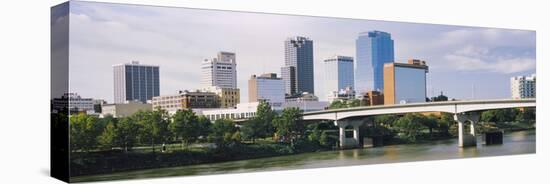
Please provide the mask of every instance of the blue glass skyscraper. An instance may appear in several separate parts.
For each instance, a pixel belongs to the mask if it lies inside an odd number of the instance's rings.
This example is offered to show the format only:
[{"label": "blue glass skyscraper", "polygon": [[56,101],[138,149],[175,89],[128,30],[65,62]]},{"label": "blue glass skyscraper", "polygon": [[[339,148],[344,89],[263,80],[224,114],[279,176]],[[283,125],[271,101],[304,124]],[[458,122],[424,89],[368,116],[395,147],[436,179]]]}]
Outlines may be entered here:
[{"label": "blue glass skyscraper", "polygon": [[389,33],[378,31],[361,32],[356,40],[356,51],[355,72],[355,88],[358,95],[371,90],[383,91],[384,88],[383,83],[383,68],[385,63],[390,63],[394,61],[394,43]]}]

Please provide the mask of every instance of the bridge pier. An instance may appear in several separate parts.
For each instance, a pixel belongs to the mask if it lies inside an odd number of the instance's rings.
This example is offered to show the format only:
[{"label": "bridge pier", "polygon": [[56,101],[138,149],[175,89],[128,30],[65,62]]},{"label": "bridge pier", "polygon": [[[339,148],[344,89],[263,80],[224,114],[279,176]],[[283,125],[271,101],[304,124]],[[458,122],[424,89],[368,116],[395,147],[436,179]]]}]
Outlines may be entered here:
[{"label": "bridge pier", "polygon": [[[339,145],[341,149],[354,148],[359,147],[360,139],[359,131],[359,127],[363,124],[363,122],[359,120],[353,120],[355,121],[349,120],[335,120],[334,122],[335,126],[339,126]],[[348,138],[347,136],[346,138],[346,127],[350,126],[354,127],[353,128],[353,137]]]},{"label": "bridge pier", "polygon": [[[479,113],[456,113],[458,114],[454,114],[454,120],[457,121],[458,125],[458,146],[460,147],[464,147],[477,146],[477,138],[475,130],[475,124],[479,121],[479,117],[480,117]],[[467,121],[471,122],[470,123],[470,133],[465,135],[464,130],[464,123]]]}]

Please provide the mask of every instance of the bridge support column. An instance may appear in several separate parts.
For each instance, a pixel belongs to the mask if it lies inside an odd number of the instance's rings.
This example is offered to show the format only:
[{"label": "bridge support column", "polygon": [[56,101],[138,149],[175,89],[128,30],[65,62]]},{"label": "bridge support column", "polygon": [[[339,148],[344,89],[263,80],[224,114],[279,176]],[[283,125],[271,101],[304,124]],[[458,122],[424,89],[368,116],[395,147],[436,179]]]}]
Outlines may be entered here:
[{"label": "bridge support column", "polygon": [[[359,146],[360,140],[359,127],[364,123],[361,121],[341,120],[336,120],[334,122],[335,126],[339,126],[339,145],[341,149],[352,148],[360,147]],[[346,137],[346,127],[350,126],[354,127],[353,128],[353,137],[349,138]]]},{"label": "bridge support column", "polygon": [[338,126],[339,128],[339,145],[341,149],[344,145],[346,139],[345,134],[345,126],[341,125],[344,123],[341,121],[335,120],[334,122],[335,126]]},{"label": "bridge support column", "polygon": [[[476,146],[477,144],[477,139],[475,129],[475,125],[479,120],[479,113],[471,113],[467,114],[465,113],[461,113],[459,114],[454,114],[454,118],[456,122],[457,120],[458,126],[458,146],[461,147],[465,147]],[[464,130],[464,123],[467,121],[471,122],[470,123],[470,133],[465,135]]]}]

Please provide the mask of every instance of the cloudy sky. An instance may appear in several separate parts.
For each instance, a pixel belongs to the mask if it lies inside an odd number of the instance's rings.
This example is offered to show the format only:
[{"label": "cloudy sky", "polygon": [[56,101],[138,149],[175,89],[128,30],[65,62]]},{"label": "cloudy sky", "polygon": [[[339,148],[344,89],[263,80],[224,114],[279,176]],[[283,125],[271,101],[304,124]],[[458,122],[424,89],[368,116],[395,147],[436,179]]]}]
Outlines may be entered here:
[{"label": "cloudy sky", "polygon": [[[510,98],[509,84],[510,76],[535,74],[535,32],[531,31],[408,23],[347,19],[249,13],[161,7],[127,5],[72,1],[69,14],[70,20],[70,89],[84,97],[101,98],[113,102],[113,82],[112,65],[137,60],[144,64],[160,65],[160,95],[172,94],[181,89],[200,89],[200,64],[203,59],[215,57],[218,51],[236,52],[238,85],[241,90],[241,102],[247,102],[247,81],[251,75],[271,72],[280,73],[280,67],[284,65],[284,41],[287,37],[298,36],[306,36],[314,41],[315,93],[322,99],[327,99],[322,81],[324,77],[322,60],[336,54],[340,55],[355,56],[355,40],[359,32],[378,30],[390,33],[395,43],[395,58],[397,62],[405,62],[409,57],[425,60],[430,68],[428,75],[428,96],[437,95],[441,91],[451,98],[463,99],[478,98]],[[61,16],[56,19],[63,19],[67,16]]]}]

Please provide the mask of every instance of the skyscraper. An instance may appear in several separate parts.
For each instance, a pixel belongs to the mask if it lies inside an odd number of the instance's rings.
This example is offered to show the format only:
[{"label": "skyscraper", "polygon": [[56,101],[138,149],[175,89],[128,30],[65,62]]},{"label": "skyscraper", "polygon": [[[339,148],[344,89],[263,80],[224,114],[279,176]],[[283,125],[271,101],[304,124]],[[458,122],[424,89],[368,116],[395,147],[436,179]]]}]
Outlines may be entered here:
[{"label": "skyscraper", "polygon": [[132,61],[132,63],[121,64],[113,66],[114,78],[114,99],[115,103],[124,103],[127,101],[134,101],[136,100],[145,103],[149,100],[151,100],[153,96],[159,96],[159,67],[151,65],[142,65],[137,61]]},{"label": "skyscraper", "polygon": [[297,36],[297,37],[288,38],[285,42],[285,66],[281,70],[282,75],[285,85],[285,90],[288,95],[293,95],[300,94],[306,92],[313,94],[314,92],[314,84],[313,51],[313,42],[309,38]]},{"label": "skyscraper", "polygon": [[537,75],[533,74],[530,76],[521,76],[511,77],[510,81],[511,91],[511,95],[513,99],[534,98],[536,97],[536,76]]},{"label": "skyscraper", "polygon": [[217,58],[206,59],[202,62],[201,69],[201,76],[202,74],[201,83],[204,89],[213,86],[224,88],[237,88],[237,81],[236,60],[235,53],[227,52],[218,52]]},{"label": "skyscraper", "polygon": [[385,63],[390,63],[394,61],[394,43],[389,33],[378,31],[361,32],[356,40],[356,50],[355,73],[355,86],[358,96],[370,90],[384,91],[383,72]]},{"label": "skyscraper", "polygon": [[349,88],[353,89],[354,85],[353,62],[353,57],[343,56],[337,56],[337,55],[324,60],[325,78],[324,84],[325,86],[325,91],[329,93],[333,92],[337,92],[344,89]]}]

